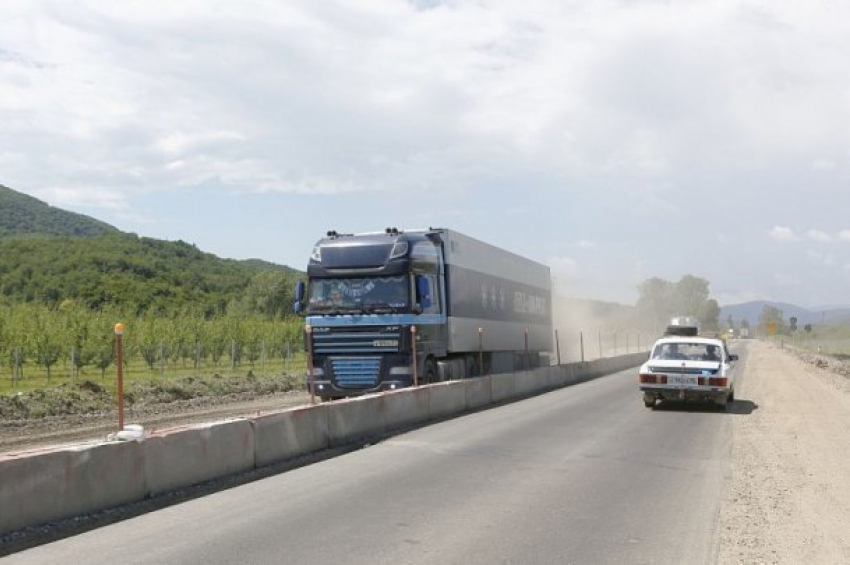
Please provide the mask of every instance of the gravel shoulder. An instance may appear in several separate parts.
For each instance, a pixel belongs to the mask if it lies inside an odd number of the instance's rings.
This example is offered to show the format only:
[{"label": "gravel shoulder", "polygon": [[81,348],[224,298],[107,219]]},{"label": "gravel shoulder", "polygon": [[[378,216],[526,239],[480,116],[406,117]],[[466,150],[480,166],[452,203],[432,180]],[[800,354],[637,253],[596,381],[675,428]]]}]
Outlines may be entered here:
[{"label": "gravel shoulder", "polygon": [[752,341],[748,346],[749,353],[735,396],[753,402],[758,407],[750,415],[733,419],[733,465],[726,486],[720,514],[721,535],[719,563],[811,563],[826,564],[850,563],[850,397],[850,378],[838,370],[827,370],[828,362],[810,355],[799,355],[766,343]]}]

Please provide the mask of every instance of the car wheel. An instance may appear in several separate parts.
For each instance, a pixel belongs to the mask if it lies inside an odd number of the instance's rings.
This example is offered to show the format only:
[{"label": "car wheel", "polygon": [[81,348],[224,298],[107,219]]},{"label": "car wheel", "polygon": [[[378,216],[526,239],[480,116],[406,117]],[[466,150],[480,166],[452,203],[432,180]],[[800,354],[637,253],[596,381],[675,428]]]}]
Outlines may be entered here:
[{"label": "car wheel", "polygon": [[648,396],[644,396],[644,403],[645,407],[650,408],[654,408],[655,403],[656,399],[653,397]]}]

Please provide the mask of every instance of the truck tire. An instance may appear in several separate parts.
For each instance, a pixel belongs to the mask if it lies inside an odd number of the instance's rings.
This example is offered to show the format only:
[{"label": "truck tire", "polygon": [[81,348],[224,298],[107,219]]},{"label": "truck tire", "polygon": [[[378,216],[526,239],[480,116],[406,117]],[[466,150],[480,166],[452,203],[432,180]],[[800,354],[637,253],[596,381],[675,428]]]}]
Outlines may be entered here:
[{"label": "truck tire", "polygon": [[433,359],[429,358],[425,362],[423,373],[423,383],[428,384],[438,382],[438,372],[436,364]]},{"label": "truck tire", "polygon": [[463,378],[471,378],[479,375],[476,366],[477,365],[475,359],[471,356],[467,356],[465,359],[465,374]]}]

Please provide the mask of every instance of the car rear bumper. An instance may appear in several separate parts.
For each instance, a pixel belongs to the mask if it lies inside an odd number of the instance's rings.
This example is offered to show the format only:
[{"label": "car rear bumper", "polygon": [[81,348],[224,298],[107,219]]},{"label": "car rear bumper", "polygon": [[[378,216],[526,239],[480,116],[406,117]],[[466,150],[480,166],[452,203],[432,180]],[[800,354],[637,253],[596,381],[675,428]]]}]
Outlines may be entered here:
[{"label": "car rear bumper", "polygon": [[697,386],[643,385],[639,389],[648,397],[664,400],[691,400],[721,402],[725,402],[730,395],[731,388],[725,387]]}]

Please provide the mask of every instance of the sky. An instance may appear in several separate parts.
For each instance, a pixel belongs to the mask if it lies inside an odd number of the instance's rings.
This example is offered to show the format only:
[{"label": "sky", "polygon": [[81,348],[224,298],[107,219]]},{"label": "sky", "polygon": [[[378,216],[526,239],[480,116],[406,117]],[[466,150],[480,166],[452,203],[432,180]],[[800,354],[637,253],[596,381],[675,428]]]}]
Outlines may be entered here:
[{"label": "sky", "polygon": [[850,4],[836,1],[497,1],[379,0],[125,1],[3,0],[0,4],[0,183],[56,206],[93,217],[142,236],[185,241],[224,258],[259,258],[305,270],[312,244],[331,228],[343,232],[448,227],[551,266],[557,295],[634,304],[639,283],[654,276],[674,282],[688,274],[708,279],[712,296],[724,305],[764,299],[814,307],[850,303]]}]

